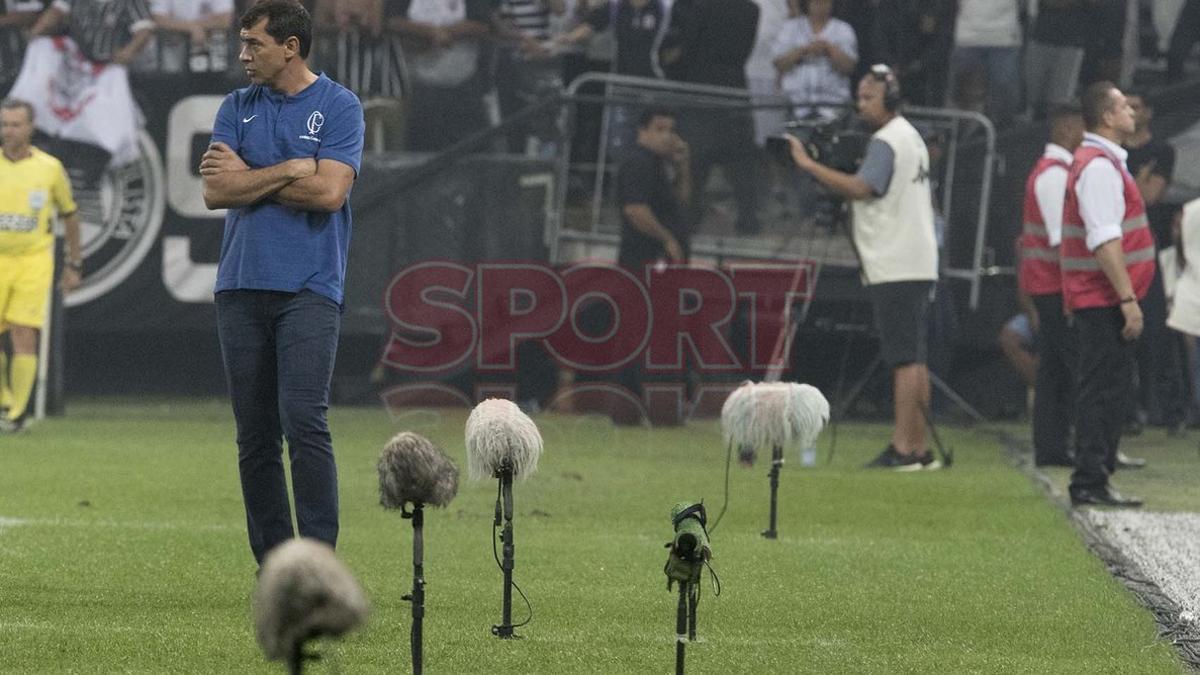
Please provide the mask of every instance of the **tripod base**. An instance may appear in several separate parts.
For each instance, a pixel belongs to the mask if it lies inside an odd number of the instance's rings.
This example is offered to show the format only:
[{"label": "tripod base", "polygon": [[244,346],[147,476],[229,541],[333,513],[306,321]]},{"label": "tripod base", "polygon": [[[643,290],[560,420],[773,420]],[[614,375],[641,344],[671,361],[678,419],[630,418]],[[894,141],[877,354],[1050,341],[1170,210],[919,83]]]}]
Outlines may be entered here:
[{"label": "tripod base", "polygon": [[521,639],[521,637],[514,632],[515,627],[512,625],[492,625],[491,630],[493,635],[502,639]]}]

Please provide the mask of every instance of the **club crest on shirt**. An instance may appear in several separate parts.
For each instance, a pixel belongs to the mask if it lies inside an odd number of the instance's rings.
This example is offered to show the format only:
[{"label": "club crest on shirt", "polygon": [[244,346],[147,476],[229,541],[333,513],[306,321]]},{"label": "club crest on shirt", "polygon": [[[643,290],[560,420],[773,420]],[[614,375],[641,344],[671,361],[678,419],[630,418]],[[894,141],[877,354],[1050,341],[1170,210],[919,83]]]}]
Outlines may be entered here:
[{"label": "club crest on shirt", "polygon": [[299,136],[302,139],[316,141],[320,140],[316,135],[322,127],[325,121],[323,114],[319,111],[313,111],[308,118],[306,124],[308,134]]},{"label": "club crest on shirt", "polygon": [[45,190],[37,189],[29,191],[29,208],[36,213],[42,209],[47,203],[48,195]]}]

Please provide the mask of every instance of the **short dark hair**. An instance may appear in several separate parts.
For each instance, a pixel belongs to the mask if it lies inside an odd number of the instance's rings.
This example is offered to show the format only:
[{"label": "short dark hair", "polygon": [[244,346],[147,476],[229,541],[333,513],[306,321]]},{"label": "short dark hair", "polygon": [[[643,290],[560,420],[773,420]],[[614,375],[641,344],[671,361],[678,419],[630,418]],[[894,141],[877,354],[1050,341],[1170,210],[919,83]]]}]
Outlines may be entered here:
[{"label": "short dark hair", "polygon": [[656,117],[663,117],[672,119],[676,118],[675,112],[667,108],[659,106],[644,108],[638,118],[638,129],[643,129],[648,127]]},{"label": "short dark hair", "polygon": [[263,18],[267,19],[266,32],[280,45],[290,37],[296,37],[299,43],[299,54],[302,59],[307,59],[312,45],[312,19],[306,8],[296,0],[261,0],[244,11],[240,19],[240,27],[244,30],[252,29]]},{"label": "short dark hair", "polygon": [[1090,130],[1096,129],[1103,121],[1103,115],[1111,109],[1112,103],[1111,92],[1117,87],[1110,81],[1099,81],[1087,87],[1082,96],[1081,104],[1085,127]]},{"label": "short dark hair", "polygon": [[5,98],[0,103],[0,110],[9,110],[24,109],[31,123],[34,119],[34,109],[30,103],[21,99],[15,98]]}]

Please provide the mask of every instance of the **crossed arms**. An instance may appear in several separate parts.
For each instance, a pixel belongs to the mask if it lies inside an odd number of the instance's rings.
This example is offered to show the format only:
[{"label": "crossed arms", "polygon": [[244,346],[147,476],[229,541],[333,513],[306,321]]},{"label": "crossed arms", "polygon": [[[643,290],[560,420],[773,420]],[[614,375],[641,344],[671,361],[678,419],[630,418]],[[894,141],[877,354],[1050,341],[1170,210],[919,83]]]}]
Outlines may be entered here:
[{"label": "crossed arms", "polygon": [[248,206],[267,199],[295,209],[322,212],[336,212],[344,204],[355,177],[353,168],[339,161],[331,159],[297,158],[259,169],[251,169],[225,142],[212,143],[202,157],[200,172],[202,177],[204,202],[209,209],[234,208]]}]

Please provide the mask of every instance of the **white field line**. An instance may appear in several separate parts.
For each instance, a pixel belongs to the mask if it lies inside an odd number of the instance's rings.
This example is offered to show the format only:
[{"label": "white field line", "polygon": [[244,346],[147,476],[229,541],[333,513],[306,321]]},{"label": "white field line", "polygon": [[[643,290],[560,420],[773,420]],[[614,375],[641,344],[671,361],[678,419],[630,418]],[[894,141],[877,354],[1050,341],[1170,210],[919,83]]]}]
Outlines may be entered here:
[{"label": "white field line", "polygon": [[147,521],[119,521],[108,519],[70,519],[61,517],[49,518],[24,518],[0,516],[0,534],[9,529],[21,527],[105,528],[150,531],[161,531],[184,530],[214,532],[240,530],[241,526],[216,524],[194,524]]}]

